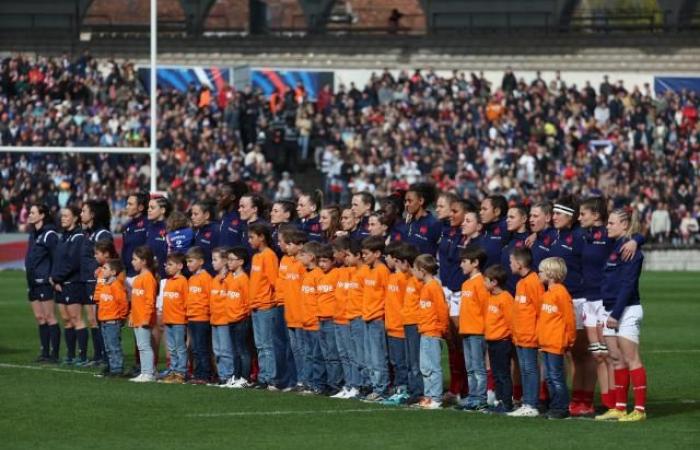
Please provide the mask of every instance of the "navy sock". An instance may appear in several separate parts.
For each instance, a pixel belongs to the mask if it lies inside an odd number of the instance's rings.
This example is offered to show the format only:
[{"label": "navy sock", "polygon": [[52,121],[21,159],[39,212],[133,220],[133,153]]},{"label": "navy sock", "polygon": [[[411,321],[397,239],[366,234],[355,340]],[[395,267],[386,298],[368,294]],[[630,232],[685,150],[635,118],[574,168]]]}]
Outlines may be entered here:
[{"label": "navy sock", "polygon": [[66,345],[67,349],[67,357],[71,359],[75,358],[76,342],[76,330],[73,328],[65,328],[64,332],[65,332]]},{"label": "navy sock", "polygon": [[58,358],[60,345],[61,336],[60,331],[58,324],[54,324],[52,325],[48,325],[49,331],[49,336],[51,348],[51,357]]},{"label": "navy sock", "polygon": [[86,359],[87,356],[88,333],[86,328],[76,330],[79,354],[80,359]]},{"label": "navy sock", "polygon": [[104,360],[104,345],[100,328],[91,328],[90,332],[93,345],[93,360],[100,361]]},{"label": "navy sock", "polygon": [[38,325],[39,334],[41,349],[41,356],[45,357],[49,357],[49,326],[46,324]]}]

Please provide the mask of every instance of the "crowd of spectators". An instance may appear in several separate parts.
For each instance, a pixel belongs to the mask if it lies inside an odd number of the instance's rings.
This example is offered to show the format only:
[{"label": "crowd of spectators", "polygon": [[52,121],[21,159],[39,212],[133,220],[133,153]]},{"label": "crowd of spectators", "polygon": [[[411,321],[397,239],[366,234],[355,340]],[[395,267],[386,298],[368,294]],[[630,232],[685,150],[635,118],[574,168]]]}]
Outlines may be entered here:
[{"label": "crowd of spectators", "polygon": [[[603,194],[614,204],[635,204],[650,240],[683,245],[697,241],[700,204],[696,179],[700,161],[699,96],[693,92],[669,92],[654,96],[649,86],[633,87],[606,79],[599,87],[567,85],[558,73],[548,82],[539,75],[527,82],[507,69],[500,86],[489,83],[482,74],[457,72],[444,77],[430,70],[373,73],[365,86],[327,86],[312,100],[301,87],[268,98],[249,87],[239,91],[227,86],[215,93],[192,86],[185,92],[160,90],[158,97],[158,188],[167,192],[182,211],[195,199],[212,195],[219,181],[242,179],[271,199],[295,197],[309,167],[322,171],[328,202],[348,202],[350,192],[367,191],[383,196],[421,180],[433,180],[439,188],[477,199],[488,193],[502,193],[512,202],[531,203],[569,192],[582,197]],[[132,64],[96,60],[86,52],[77,59],[9,57],[0,63],[0,145],[71,146],[147,146],[149,142],[149,98]],[[2,232],[23,230],[30,202],[42,199],[54,208],[87,198],[108,198],[112,204],[115,231],[119,231],[127,193],[148,187],[148,159],[142,156],[114,155],[0,153]]]}]

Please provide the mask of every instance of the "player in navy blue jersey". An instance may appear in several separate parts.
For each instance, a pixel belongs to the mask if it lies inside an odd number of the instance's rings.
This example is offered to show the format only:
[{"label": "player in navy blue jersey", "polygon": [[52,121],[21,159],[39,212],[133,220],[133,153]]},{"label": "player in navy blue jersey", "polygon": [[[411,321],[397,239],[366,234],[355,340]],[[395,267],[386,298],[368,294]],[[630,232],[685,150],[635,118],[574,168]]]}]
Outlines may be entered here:
[{"label": "player in navy blue jersey", "polygon": [[530,234],[528,230],[528,212],[526,207],[522,205],[517,205],[509,208],[506,219],[507,229],[510,235],[509,242],[502,248],[500,264],[505,268],[508,275],[506,283],[506,289],[514,296],[517,283],[520,278],[517,274],[512,273],[510,266],[510,256],[515,248],[522,248],[526,246],[525,243]]},{"label": "player in navy blue jersey", "polygon": [[[60,221],[63,232],[54,252],[50,282],[53,286],[60,313],[64,324],[64,329],[67,351],[67,355],[64,361],[65,365],[77,363],[83,365],[87,363],[87,345],[88,335],[82,316],[82,304],[85,293],[84,287],[80,280],[80,254],[84,237],[83,231],[78,225],[80,218],[80,209],[74,206],[67,206],[60,211]],[[76,341],[79,347],[79,355],[76,360]]]},{"label": "player in navy blue jersey", "polygon": [[369,236],[368,221],[369,215],[375,208],[375,198],[370,192],[361,192],[360,193],[354,194],[351,201],[351,208],[358,222],[358,223],[355,229],[351,234],[351,239],[361,240],[368,236]]},{"label": "player in navy blue jersey", "polygon": [[358,240],[355,239],[357,228],[359,221],[356,217],[352,210],[352,206],[346,206],[341,209],[340,223],[341,229],[337,234],[339,236],[347,236],[353,240]]},{"label": "player in navy blue jersey", "polygon": [[286,200],[280,200],[274,202],[270,211],[270,222],[272,226],[272,236],[273,244],[272,248],[280,259],[284,255],[279,244],[279,237],[280,229],[285,226],[296,226],[297,222],[296,209],[296,205],[294,202]]},{"label": "player in navy blue jersey", "polygon": [[98,365],[106,363],[106,354],[100,328],[97,319],[97,307],[94,301],[94,294],[97,281],[96,272],[99,266],[94,253],[95,243],[104,240],[113,241],[113,236],[109,229],[111,220],[111,214],[108,203],[103,200],[89,200],[83,204],[81,211],[81,223],[84,235],[82,242],[80,268],[81,278],[85,291],[83,300],[93,345],[93,356],[87,365]]},{"label": "player in navy blue jersey", "polygon": [[123,241],[121,257],[126,270],[127,284],[127,289],[130,293],[130,288],[134,278],[137,274],[131,263],[133,252],[136,248],[145,245],[147,242],[146,230],[148,225],[148,221],[145,213],[147,209],[149,200],[148,194],[142,193],[130,195],[127,200],[126,213],[130,217],[130,221],[125,225],[122,231],[122,237]]},{"label": "player in navy blue jersey", "polygon": [[442,224],[428,209],[436,199],[436,191],[433,185],[426,183],[417,183],[410,186],[406,193],[404,202],[407,227],[406,232],[405,241],[417,247],[420,254],[428,254],[435,256],[437,253],[438,242],[442,231]]},{"label": "player in navy blue jersey", "polygon": [[235,247],[243,244],[242,237],[244,224],[240,217],[238,210],[240,198],[248,193],[248,185],[242,181],[229,182],[220,186],[217,206],[221,216],[219,224],[219,241],[215,246],[230,247]]},{"label": "player in navy blue jersey", "polygon": [[151,328],[153,343],[154,357],[157,362],[159,358],[160,343],[164,330],[164,325],[162,321],[163,305],[163,293],[168,277],[165,271],[165,267],[168,251],[166,221],[172,211],[172,206],[169,200],[163,196],[157,196],[151,198],[148,205],[147,216],[149,221],[147,229],[147,246],[150,248],[154,255],[158,270],[159,287],[156,299],[156,309],[157,321],[156,325]]},{"label": "player in navy blue jersey", "polygon": [[479,215],[482,226],[482,232],[483,236],[482,247],[487,255],[487,257],[484,268],[500,263],[502,249],[509,241],[510,235],[507,229],[506,218],[508,209],[508,205],[505,197],[498,195],[490,195],[481,202]]},{"label": "player in navy blue jersey", "polygon": [[323,235],[319,221],[319,214],[323,205],[323,194],[320,190],[316,190],[312,193],[304,193],[298,197],[296,209],[299,220],[298,225],[299,229],[307,233],[310,241],[315,241],[319,242],[323,240]]},{"label": "player in navy blue jersey", "polygon": [[383,219],[387,224],[389,237],[390,241],[403,241],[406,239],[407,225],[403,219],[404,203],[404,198],[403,193],[397,192],[390,196],[383,198],[380,202],[380,208],[383,213]]},{"label": "player in navy blue jersey", "polygon": [[[191,223],[188,217],[183,213],[179,211],[173,211],[168,217],[166,221],[166,241],[168,250],[168,254],[175,252],[185,253],[193,246],[194,238],[194,232],[191,227]],[[183,270],[183,276],[190,276],[185,266]]]},{"label": "player in navy blue jersey", "polygon": [[[610,215],[607,222],[608,237],[615,240],[615,245],[605,264],[601,289],[601,295],[605,310],[604,333],[609,352],[609,358],[613,361],[615,378],[615,408],[595,418],[599,420],[638,421],[646,419],[647,375],[639,353],[640,332],[643,310],[640,299],[639,284],[643,263],[643,254],[638,251],[631,259],[624,261],[623,248],[640,229],[635,212],[629,208],[614,210]],[[635,407],[633,411],[627,414],[628,387],[631,381],[633,387]]]},{"label": "player in navy blue jersey", "polygon": [[36,361],[54,363],[58,362],[58,358],[60,342],[60,330],[55,315],[54,290],[50,283],[54,253],[59,241],[59,236],[51,219],[49,207],[44,204],[33,204],[30,208],[27,220],[29,233],[28,247],[25,259],[25,263],[28,297],[38,328],[41,348],[40,354]]},{"label": "player in navy blue jersey", "polygon": [[199,247],[203,250],[205,255],[204,262],[204,268],[210,275],[215,276],[217,272],[213,269],[211,258],[212,252],[218,241],[219,226],[212,221],[214,214],[214,206],[213,202],[205,200],[200,200],[193,204],[190,212],[190,216],[194,233],[194,239],[193,246]]},{"label": "player in navy blue jersey", "polygon": [[385,243],[389,241],[388,236],[388,225],[383,219],[383,213],[376,211],[370,214],[368,218],[368,229],[370,236],[377,236],[383,238],[385,241]]},{"label": "player in navy blue jersey", "polygon": [[338,236],[338,232],[340,232],[342,228],[341,223],[341,208],[336,205],[326,205],[321,211],[319,217],[319,223],[320,223],[323,235],[323,242],[332,243]]},{"label": "player in navy blue jersey", "polygon": [[[607,230],[605,225],[608,219],[607,203],[603,197],[593,197],[582,202],[579,213],[579,221],[582,228],[585,232],[582,256],[583,296],[586,300],[583,312],[583,323],[589,344],[588,350],[597,362],[597,373],[586,373],[583,390],[591,393],[595,388],[596,377],[600,385],[601,398],[607,409],[614,408],[614,400],[610,393],[614,384],[614,369],[610,360],[605,357],[608,352],[602,333],[603,320],[605,315],[601,294],[601,287],[604,269],[609,256],[614,249],[616,241],[608,236]],[[638,248],[644,241],[642,235],[636,234],[623,245],[623,260],[627,261],[633,258]],[[587,414],[592,413],[592,405],[585,405]]]},{"label": "player in navy blue jersey", "polygon": [[529,217],[530,235],[526,241],[526,246],[530,248],[532,255],[532,267],[539,267],[540,262],[550,256],[551,246],[554,242],[556,238],[556,230],[552,225],[553,204],[549,202],[541,202],[532,206],[530,210]]}]

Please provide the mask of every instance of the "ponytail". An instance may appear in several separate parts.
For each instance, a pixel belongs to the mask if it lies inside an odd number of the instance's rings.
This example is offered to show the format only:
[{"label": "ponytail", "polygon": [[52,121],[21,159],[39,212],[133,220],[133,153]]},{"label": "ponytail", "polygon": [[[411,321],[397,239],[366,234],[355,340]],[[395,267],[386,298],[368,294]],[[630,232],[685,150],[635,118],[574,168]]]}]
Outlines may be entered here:
[{"label": "ponytail", "polygon": [[628,206],[623,208],[619,208],[612,211],[611,215],[615,215],[619,218],[621,222],[627,223],[626,233],[625,231],[624,237],[628,239],[632,237],[632,235],[639,233],[640,228],[640,224],[637,211],[633,210],[635,209],[630,206]]},{"label": "ponytail", "polygon": [[133,254],[140,259],[144,260],[147,268],[152,273],[154,277],[158,278],[158,267],[156,259],[150,247],[145,245],[136,248]]}]

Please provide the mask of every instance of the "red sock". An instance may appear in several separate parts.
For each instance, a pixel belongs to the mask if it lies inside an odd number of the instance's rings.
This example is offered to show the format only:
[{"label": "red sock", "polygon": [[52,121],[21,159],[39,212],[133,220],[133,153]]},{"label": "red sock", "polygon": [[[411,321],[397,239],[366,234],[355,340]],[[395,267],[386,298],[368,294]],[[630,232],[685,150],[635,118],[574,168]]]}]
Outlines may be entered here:
[{"label": "red sock", "polygon": [[523,388],[521,384],[518,384],[513,386],[513,399],[518,402],[522,401],[523,392]]},{"label": "red sock", "polygon": [[594,392],[592,391],[581,391],[582,393],[582,401],[586,407],[592,408],[593,407],[594,397]]},{"label": "red sock", "polygon": [[608,409],[613,409],[615,406],[614,400],[610,392],[605,392],[600,394],[600,400],[603,406]]},{"label": "red sock", "polygon": [[491,369],[487,369],[487,390],[495,391],[495,380],[493,376],[493,373]]},{"label": "red sock", "polygon": [[627,406],[627,401],[629,382],[630,378],[628,368],[623,368],[621,369],[615,369],[614,373],[615,379],[615,406],[617,410],[625,411]]},{"label": "red sock", "polygon": [[540,382],[540,387],[539,398],[543,403],[548,401],[549,397],[549,394],[547,385],[545,381]]},{"label": "red sock", "polygon": [[631,381],[633,388],[634,397],[635,401],[635,409],[639,410],[643,412],[645,409],[647,385],[646,372],[645,368],[643,366],[629,372]]},{"label": "red sock", "polygon": [[466,379],[466,371],[464,367],[464,358],[462,352],[457,348],[448,348],[448,355],[450,374],[450,381],[449,392],[455,395],[461,395],[463,392]]},{"label": "red sock", "polygon": [[572,394],[570,400],[570,404],[578,404],[583,402],[583,398],[582,391],[580,390],[572,390]]}]

